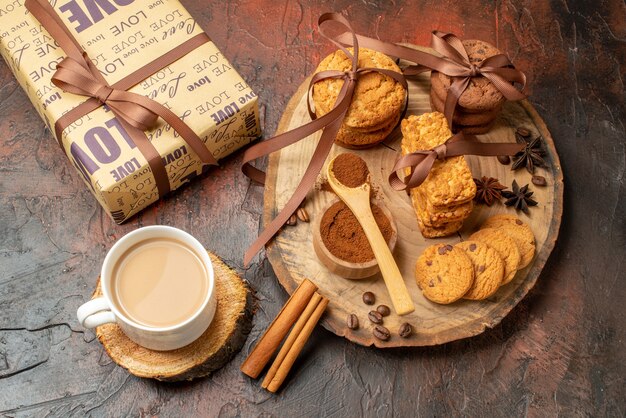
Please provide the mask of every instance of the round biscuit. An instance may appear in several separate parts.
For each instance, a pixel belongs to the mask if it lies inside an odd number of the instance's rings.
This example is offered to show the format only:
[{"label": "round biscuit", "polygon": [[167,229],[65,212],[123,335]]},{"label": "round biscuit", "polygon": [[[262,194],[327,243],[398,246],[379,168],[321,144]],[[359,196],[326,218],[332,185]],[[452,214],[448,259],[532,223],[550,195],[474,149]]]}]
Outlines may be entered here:
[{"label": "round biscuit", "polygon": [[462,221],[450,222],[440,227],[436,227],[425,225],[422,220],[418,216],[417,220],[419,229],[421,233],[424,238],[436,238],[445,237],[453,234],[458,231],[462,227],[463,223]]},{"label": "round biscuit", "polygon": [[474,279],[474,272],[470,258],[462,249],[444,244],[437,244],[426,248],[417,260],[415,271],[417,283],[426,298],[436,303],[443,304],[449,304],[463,297],[471,287]]},{"label": "round biscuit", "polygon": [[[505,102],[505,98],[492,82],[483,76],[478,76],[471,79],[469,85],[459,98],[459,105],[465,108],[473,110],[486,110],[493,109]],[[502,53],[492,45],[480,40],[464,40],[462,42],[471,63],[477,65],[485,59],[492,56]],[[451,78],[443,73],[438,73],[438,82],[431,82],[433,88],[437,88],[439,97],[444,97],[443,92],[447,92],[451,85]]]},{"label": "round biscuit", "polygon": [[491,228],[486,228],[476,232],[469,237],[469,240],[484,242],[496,250],[500,255],[504,262],[504,279],[503,277],[502,285],[506,284],[513,280],[520,264],[520,254],[517,245],[514,240],[505,233],[497,229]]},{"label": "round biscuit", "polygon": [[498,214],[489,218],[482,224],[481,228],[496,228],[500,229],[511,237],[516,243],[520,252],[521,259],[519,269],[524,268],[529,265],[534,257],[536,250],[535,237],[530,227],[516,216],[508,214]]},{"label": "round biscuit", "polygon": [[[465,127],[477,125],[484,125],[493,122],[499,115],[502,106],[490,111],[485,111],[481,113],[466,113],[457,108],[454,113],[453,120],[454,124],[465,126]],[[430,97],[432,109],[443,113],[445,104],[441,99],[431,92]]]},{"label": "round biscuit", "polygon": [[394,129],[398,123],[400,118],[400,113],[395,118],[388,122],[386,126],[381,127],[380,129],[369,132],[360,132],[356,129],[352,129],[344,125],[343,124],[337,134],[335,141],[338,145],[346,147],[354,147],[359,148],[373,146],[385,140]]},{"label": "round biscuit", "polygon": [[[439,103],[444,103],[447,97],[447,91],[439,79],[439,72],[435,71],[432,71],[430,76],[431,84],[430,94],[432,98],[437,98]],[[479,109],[469,109],[464,107],[457,103],[456,109],[460,111],[465,114],[481,114],[485,112],[485,110]],[[501,108],[502,104],[498,107]]]},{"label": "round biscuit", "polygon": [[453,132],[463,131],[464,134],[469,135],[477,135],[484,134],[490,131],[495,123],[495,119],[489,123],[482,125],[478,125],[468,126],[453,124]]},{"label": "round biscuit", "polygon": [[[343,122],[347,127],[356,128],[364,128],[377,126],[389,119],[392,115],[400,114],[404,105],[406,94],[404,87],[394,79],[374,71],[359,76],[351,103]],[[344,81],[343,79],[327,79],[317,82],[313,87],[313,98],[317,115],[323,115],[332,110]],[[370,67],[386,69],[400,73],[400,69],[391,58],[379,52],[365,48],[359,48],[359,67]],[[314,73],[329,70],[347,71],[351,69],[351,61],[343,51],[337,50],[322,61]]]},{"label": "round biscuit", "polygon": [[483,300],[494,294],[500,286],[504,277],[504,263],[497,251],[485,243],[477,241],[464,241],[454,246],[465,250],[472,263],[474,271],[474,282],[470,289],[463,297],[464,299],[475,300]]}]

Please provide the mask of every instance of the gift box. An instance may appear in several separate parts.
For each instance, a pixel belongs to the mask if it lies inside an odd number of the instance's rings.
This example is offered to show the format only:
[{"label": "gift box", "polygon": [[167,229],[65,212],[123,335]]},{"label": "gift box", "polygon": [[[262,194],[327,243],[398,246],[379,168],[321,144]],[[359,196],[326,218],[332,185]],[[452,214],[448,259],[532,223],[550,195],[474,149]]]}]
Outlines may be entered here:
[{"label": "gift box", "polygon": [[[187,125],[197,136],[215,160],[219,160],[259,137],[261,133],[256,95],[178,1],[172,0],[141,1],[137,0],[62,0],[53,3],[52,7],[60,22],[75,39],[97,70],[94,77],[113,87],[138,73],[146,75],[123,90],[140,95],[159,103]],[[23,0],[0,0],[0,52],[42,118],[101,205],[117,223],[121,223],[159,199],[163,191],[174,190],[210,167],[173,125],[160,118],[144,131],[145,135],[157,153],[149,157],[129,133],[129,127],[107,103],[112,91],[106,86],[95,94],[100,101],[89,111],[59,129],[58,122],[80,105],[96,99],[84,95],[67,92],[55,85],[51,78],[66,55],[72,55],[61,48],[60,43],[25,6]],[[159,183],[154,169],[155,161],[165,167],[167,181]],[[168,61],[162,59],[168,52],[183,48],[190,50]]]}]

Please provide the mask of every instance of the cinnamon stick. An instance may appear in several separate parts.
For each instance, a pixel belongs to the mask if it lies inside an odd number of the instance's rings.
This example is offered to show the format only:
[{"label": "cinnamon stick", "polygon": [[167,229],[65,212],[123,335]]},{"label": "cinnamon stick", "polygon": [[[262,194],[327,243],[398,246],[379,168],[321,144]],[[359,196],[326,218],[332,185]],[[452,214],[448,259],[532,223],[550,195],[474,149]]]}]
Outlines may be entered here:
[{"label": "cinnamon stick", "polygon": [[288,300],[274,320],[267,329],[257,344],[241,366],[240,370],[247,375],[253,378],[257,378],[269,361],[271,357],[298,318],[303,312],[312,296],[317,289],[317,286],[307,279],[304,279]]},{"label": "cinnamon stick", "polygon": [[292,329],[273,362],[263,381],[262,386],[263,388],[267,388],[269,384],[272,380],[284,359],[293,345],[296,339],[319,304],[323,297],[317,292],[313,294],[313,295],[306,308]]},{"label": "cinnamon stick", "polygon": [[286,355],[284,359],[278,368],[274,376],[267,386],[267,390],[274,393],[279,389],[287,376],[297,357],[300,353],[320,318],[324,312],[329,301],[323,297],[321,301],[317,306],[311,317],[307,320],[305,325],[301,331],[297,336],[293,344]]}]

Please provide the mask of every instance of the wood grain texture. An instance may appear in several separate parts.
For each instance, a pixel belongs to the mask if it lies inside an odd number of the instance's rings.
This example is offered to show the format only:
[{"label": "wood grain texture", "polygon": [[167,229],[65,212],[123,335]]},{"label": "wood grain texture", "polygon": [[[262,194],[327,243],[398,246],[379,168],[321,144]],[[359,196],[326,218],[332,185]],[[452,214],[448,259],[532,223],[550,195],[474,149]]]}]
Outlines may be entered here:
[{"label": "wood grain texture", "polygon": [[[384,319],[384,324],[393,334],[387,342],[372,337],[373,324],[366,319],[370,308],[362,303],[361,295],[369,290],[377,295],[377,302],[392,306],[391,300],[380,274],[357,282],[332,273],[320,262],[312,248],[313,224],[299,224],[294,228],[284,228],[268,248],[267,255],[281,283],[290,294],[305,277],[318,284],[321,293],[330,300],[328,313],[322,323],[325,328],[358,344],[387,348],[396,347],[436,345],[476,335],[498,324],[532,288],[555,245],[561,222],[563,206],[563,177],[560,163],[551,135],[543,121],[529,103],[525,102],[507,103],[491,131],[479,137],[482,142],[515,142],[514,134],[516,127],[526,127],[534,138],[540,134],[544,139],[547,169],[537,168],[536,173],[545,176],[548,186],[544,188],[531,186],[540,205],[530,209],[530,217],[522,213],[516,214],[534,230],[537,253],[531,265],[517,273],[513,283],[503,287],[486,301],[459,301],[450,305],[438,305],[427,300],[417,286],[414,273],[416,260],[427,246],[438,243],[454,244],[469,237],[489,216],[499,213],[516,213],[502,204],[490,206],[477,205],[459,233],[442,239],[424,239],[419,232],[414,210],[407,193],[394,191],[386,181],[399,152],[402,135],[398,127],[380,147],[354,152],[366,161],[375,193],[392,212],[398,228],[398,243],[395,258],[415,306],[415,312],[405,316],[391,315]],[[284,205],[295,189],[319,140],[320,132],[306,139],[271,155],[269,159],[265,191],[264,223],[268,224]],[[466,156],[467,161],[474,177],[489,176],[498,178],[509,187],[514,179],[521,185],[530,183],[531,175],[525,170],[511,171],[511,167],[500,164],[495,157]],[[301,86],[287,106],[277,132],[290,130],[310,120],[306,106],[307,79]],[[409,81],[409,98],[407,117],[431,111],[429,101],[430,81],[428,72]],[[317,187],[307,195],[306,208],[313,219],[323,216],[323,210],[336,196]],[[404,322],[412,323],[415,333],[408,339],[399,338],[397,331]],[[358,330],[349,330],[346,325],[347,316],[353,313],[359,317],[361,326]],[[334,145],[325,166],[336,156],[347,151]],[[325,181],[325,167],[318,179],[318,184]]]},{"label": "wood grain texture", "polygon": [[[243,252],[258,234],[262,211],[262,189],[250,184],[240,172],[240,153],[122,226],[115,225],[100,209],[39,118],[3,62],[0,66],[0,414],[12,417],[41,416],[294,416],[362,416],[366,417],[417,416],[623,416],[625,412],[626,336],[624,261],[626,257],[626,145],[624,81],[626,77],[626,7],[621,0],[577,1],[398,0],[389,2],[236,0],[223,2],[181,0],[261,98],[267,138],[274,133],[288,100],[319,61],[334,48],[313,30],[320,13],[343,9],[358,32],[391,41],[426,45],[432,28],[491,42],[506,52],[530,76],[530,101],[549,126],[562,163],[566,198],[559,240],[534,288],[499,325],[473,338],[429,348],[378,350],[356,345],[317,327],[281,392],[272,396],[239,372],[239,364],[287,298],[262,254],[246,271],[242,265]],[[117,238],[141,225],[169,224],[189,231],[248,280],[259,301],[254,326],[241,354],[211,377],[190,383],[170,384],[138,379],[111,362],[92,332],[83,330],[76,321],[75,309],[90,298],[105,254]]]}]

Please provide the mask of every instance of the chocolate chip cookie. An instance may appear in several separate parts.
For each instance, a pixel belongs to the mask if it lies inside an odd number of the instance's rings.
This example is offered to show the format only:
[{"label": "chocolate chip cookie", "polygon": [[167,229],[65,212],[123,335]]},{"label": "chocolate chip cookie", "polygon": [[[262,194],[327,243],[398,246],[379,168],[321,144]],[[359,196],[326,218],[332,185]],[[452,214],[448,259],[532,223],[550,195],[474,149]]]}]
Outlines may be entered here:
[{"label": "chocolate chip cookie", "polygon": [[456,248],[448,244],[437,244],[426,248],[416,262],[416,280],[425,297],[434,302],[441,304],[449,304],[463,297],[474,283],[474,270],[469,256],[460,248]]},{"label": "chocolate chip cookie", "polygon": [[535,238],[533,233],[529,226],[517,217],[513,215],[505,214],[500,214],[488,218],[480,228],[496,228],[504,232],[514,240],[518,247],[521,257],[520,264],[518,268],[521,269],[529,265],[534,257],[536,250]]},{"label": "chocolate chip cookie", "polygon": [[502,285],[506,284],[513,280],[520,264],[520,254],[517,245],[513,239],[508,235],[506,233],[494,228],[485,228],[476,232],[469,237],[469,240],[484,242],[496,250],[504,261],[504,276]]},{"label": "chocolate chip cookie", "polygon": [[495,249],[484,243],[479,241],[465,241],[455,245],[455,247],[463,249],[471,259],[474,271],[474,282],[470,289],[463,297],[464,299],[477,300],[482,300],[494,294],[500,286],[504,277],[504,263],[501,257]]}]

